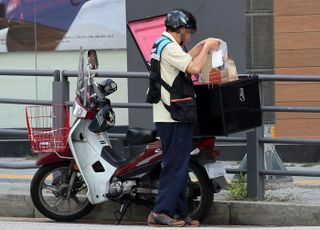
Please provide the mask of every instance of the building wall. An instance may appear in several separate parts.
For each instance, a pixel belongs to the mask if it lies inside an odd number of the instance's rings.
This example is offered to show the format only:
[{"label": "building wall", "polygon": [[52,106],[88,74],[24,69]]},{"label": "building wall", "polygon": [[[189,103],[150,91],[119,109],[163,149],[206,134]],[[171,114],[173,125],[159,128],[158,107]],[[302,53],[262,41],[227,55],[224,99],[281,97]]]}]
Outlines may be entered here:
[{"label": "building wall", "polygon": [[[78,70],[79,51],[53,51],[49,52],[41,51],[38,52],[15,52],[1,53],[0,58],[0,69],[14,69],[45,70]],[[10,98],[38,100],[52,100],[52,90],[51,90],[53,78],[13,76],[0,76],[0,98]],[[100,66],[99,67],[101,71],[127,71],[127,59],[126,50],[122,50],[97,50]],[[24,111],[25,105],[0,104],[0,128],[26,128]],[[118,85],[118,91],[108,97],[114,102],[128,102],[127,79],[113,79]],[[116,109],[117,125],[128,125],[128,109]],[[76,78],[69,78],[70,84],[70,100],[74,100],[75,94]],[[98,82],[103,79],[97,79]]]},{"label": "building wall", "polygon": [[[275,52],[275,74],[312,75],[320,75],[320,0],[274,0],[274,18]],[[320,134],[319,130],[320,124],[320,114],[312,113],[276,113],[276,137],[292,137],[315,138],[319,138]],[[276,82],[276,105],[283,106],[320,106],[320,83],[308,82]]]}]

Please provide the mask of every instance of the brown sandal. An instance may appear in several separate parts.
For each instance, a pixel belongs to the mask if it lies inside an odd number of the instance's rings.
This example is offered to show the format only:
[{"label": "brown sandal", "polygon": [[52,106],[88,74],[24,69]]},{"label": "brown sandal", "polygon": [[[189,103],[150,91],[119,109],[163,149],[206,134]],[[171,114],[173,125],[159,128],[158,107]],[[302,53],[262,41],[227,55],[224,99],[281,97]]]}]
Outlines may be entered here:
[{"label": "brown sandal", "polygon": [[193,227],[197,227],[201,224],[200,223],[198,220],[192,219],[192,218],[188,216],[189,217],[187,217],[184,219],[183,219],[186,225],[186,226]]},{"label": "brown sandal", "polygon": [[163,213],[157,214],[159,213],[151,212],[150,211],[147,222],[149,226],[160,227],[182,227],[186,225],[185,221],[181,220],[176,220],[167,215]]},{"label": "brown sandal", "polygon": [[200,224],[201,223],[197,220],[193,219],[189,216],[188,216],[184,218],[178,217],[180,216],[175,216],[174,219],[177,220],[183,220],[185,222],[185,226],[188,227],[198,227]]}]

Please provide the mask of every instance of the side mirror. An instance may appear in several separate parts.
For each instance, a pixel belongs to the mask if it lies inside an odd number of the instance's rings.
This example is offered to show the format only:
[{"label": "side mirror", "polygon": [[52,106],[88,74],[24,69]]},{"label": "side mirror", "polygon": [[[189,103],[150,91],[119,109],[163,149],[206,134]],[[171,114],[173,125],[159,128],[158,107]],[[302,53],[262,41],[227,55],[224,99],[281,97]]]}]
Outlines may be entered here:
[{"label": "side mirror", "polygon": [[97,51],[92,49],[88,51],[88,59],[89,67],[91,70],[95,70],[98,69],[99,65],[98,61],[98,57],[96,52]]}]

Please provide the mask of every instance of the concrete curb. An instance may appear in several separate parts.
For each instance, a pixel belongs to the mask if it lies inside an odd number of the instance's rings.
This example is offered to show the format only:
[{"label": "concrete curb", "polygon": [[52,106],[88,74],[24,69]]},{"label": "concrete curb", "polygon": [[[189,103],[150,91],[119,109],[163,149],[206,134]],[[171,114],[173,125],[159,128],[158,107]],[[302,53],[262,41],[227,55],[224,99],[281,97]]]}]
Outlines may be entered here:
[{"label": "concrete curb", "polygon": [[[209,215],[201,224],[210,225],[250,225],[273,226],[320,226],[320,205],[306,205],[290,203],[242,201],[215,201],[214,206]],[[0,217],[19,217],[38,218],[43,217],[35,208],[32,203],[30,196],[21,194],[0,194]],[[87,221],[101,221],[115,223],[113,211],[119,208],[119,204],[111,201],[96,206],[90,214],[83,219]],[[148,208],[142,206],[132,205],[128,210],[122,222],[145,222],[149,212]]]}]

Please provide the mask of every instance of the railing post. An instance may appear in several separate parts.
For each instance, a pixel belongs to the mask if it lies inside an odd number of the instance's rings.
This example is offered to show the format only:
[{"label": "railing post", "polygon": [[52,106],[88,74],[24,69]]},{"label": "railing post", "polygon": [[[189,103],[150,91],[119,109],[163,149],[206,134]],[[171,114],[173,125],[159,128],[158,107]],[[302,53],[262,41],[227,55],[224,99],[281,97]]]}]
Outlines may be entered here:
[{"label": "railing post", "polygon": [[[55,70],[54,73],[54,80],[52,84],[52,104],[55,105],[64,105],[67,100],[68,102],[69,96],[69,82],[65,82],[68,81],[62,76],[61,75],[61,71],[59,70]],[[53,107],[53,113],[55,114],[54,121],[54,129],[58,129],[55,131],[55,135],[60,137],[63,136],[63,129],[60,129],[65,126],[65,122],[64,117],[61,116],[65,114],[65,112],[66,112],[64,107]]]},{"label": "railing post", "polygon": [[264,168],[264,148],[263,144],[259,142],[259,139],[263,137],[263,126],[262,126],[255,129],[251,132],[247,132],[247,186],[248,196],[253,199],[263,200],[264,196],[264,176],[259,173],[260,170]]},{"label": "railing post", "polygon": [[52,84],[52,98],[53,104],[65,104],[69,99],[69,83],[67,77],[62,74],[62,76],[61,77],[61,72],[58,70],[57,69],[54,73],[54,80]]}]

